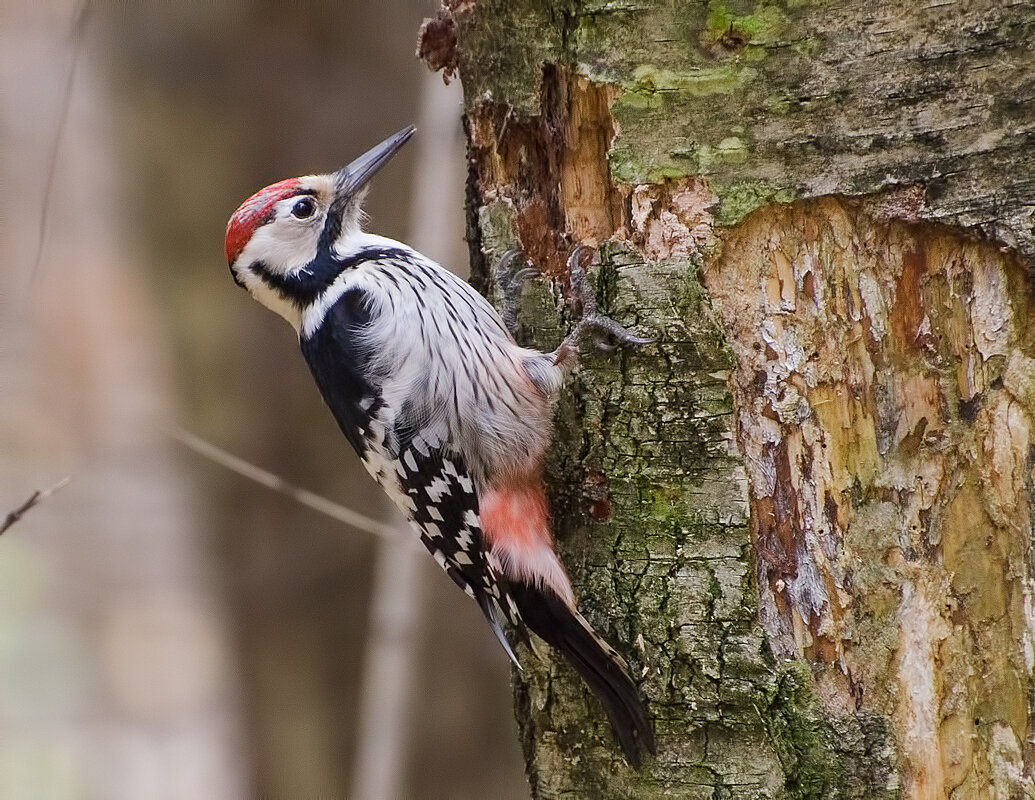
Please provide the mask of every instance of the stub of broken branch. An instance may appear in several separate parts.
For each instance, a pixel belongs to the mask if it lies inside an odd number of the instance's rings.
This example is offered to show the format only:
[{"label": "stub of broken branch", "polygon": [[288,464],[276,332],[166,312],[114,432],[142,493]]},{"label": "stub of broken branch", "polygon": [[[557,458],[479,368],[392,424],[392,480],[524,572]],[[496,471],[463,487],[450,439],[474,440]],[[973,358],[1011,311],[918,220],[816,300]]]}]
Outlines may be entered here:
[{"label": "stub of broken branch", "polygon": [[435,17],[424,19],[418,32],[416,55],[434,72],[441,70],[446,84],[457,75],[457,39],[455,27],[451,14],[443,7]]},{"label": "stub of broken branch", "polygon": [[7,514],[2,524],[0,524],[0,536],[4,533],[22,518],[23,515],[54,493],[65,487],[70,481],[70,477],[66,477],[48,489],[34,491],[27,500]]}]

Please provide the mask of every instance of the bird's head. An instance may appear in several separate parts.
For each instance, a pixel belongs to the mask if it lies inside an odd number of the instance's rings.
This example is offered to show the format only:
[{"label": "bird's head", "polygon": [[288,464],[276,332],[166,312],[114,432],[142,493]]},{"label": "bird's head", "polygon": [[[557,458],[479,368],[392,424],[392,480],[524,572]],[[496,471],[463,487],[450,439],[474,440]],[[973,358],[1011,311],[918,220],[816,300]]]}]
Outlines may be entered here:
[{"label": "bird's head", "polygon": [[232,215],[226,228],[225,251],[233,279],[262,303],[296,325],[302,311],[337,275],[336,259],[343,242],[360,231],[361,204],[368,181],[411,137],[416,128],[409,126],[386,139],[343,168],[333,173],[282,180],[264,188],[245,201]]}]

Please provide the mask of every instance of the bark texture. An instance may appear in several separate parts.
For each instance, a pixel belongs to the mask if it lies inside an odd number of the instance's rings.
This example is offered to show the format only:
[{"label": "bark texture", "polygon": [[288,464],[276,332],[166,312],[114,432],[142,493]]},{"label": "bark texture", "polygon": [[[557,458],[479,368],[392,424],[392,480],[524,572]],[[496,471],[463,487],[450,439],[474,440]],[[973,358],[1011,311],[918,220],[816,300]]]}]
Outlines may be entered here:
[{"label": "bark texture", "polygon": [[639,675],[658,731],[659,758],[639,773],[624,766],[597,707],[568,667],[527,658],[515,692],[534,798],[1017,797],[1031,795],[1032,611],[1030,547],[1035,409],[1035,342],[1027,322],[1033,238],[1035,134],[1035,9],[1021,3],[579,2],[446,2],[457,49],[450,57],[464,83],[469,144],[469,230],[475,277],[489,291],[488,268],[508,247],[519,246],[553,279],[528,288],[523,318],[527,340],[548,348],[560,337],[564,255],[577,242],[600,246],[601,265],[592,276],[602,308],[657,342],[634,352],[586,358],[576,390],[562,404],[550,473],[557,540],[589,620],[622,648]]}]

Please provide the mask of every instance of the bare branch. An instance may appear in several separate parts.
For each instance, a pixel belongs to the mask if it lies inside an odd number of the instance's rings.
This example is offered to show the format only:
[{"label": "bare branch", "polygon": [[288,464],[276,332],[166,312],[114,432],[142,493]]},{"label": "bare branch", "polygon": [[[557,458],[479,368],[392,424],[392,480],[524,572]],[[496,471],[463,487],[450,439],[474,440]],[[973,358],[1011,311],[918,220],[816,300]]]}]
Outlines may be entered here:
[{"label": "bare branch", "polygon": [[347,525],[392,540],[400,539],[398,529],[388,524],[375,520],[303,488],[293,485],[282,478],[228,452],[187,431],[176,428],[168,428],[166,433],[184,446],[218,464],[261,485],[286,496],[299,503]]},{"label": "bare branch", "polygon": [[69,483],[71,477],[67,477],[48,489],[35,491],[26,501],[16,508],[8,513],[2,524],[0,524],[0,535],[7,531],[13,525],[20,520],[23,515],[28,511],[51,495],[63,488]]}]

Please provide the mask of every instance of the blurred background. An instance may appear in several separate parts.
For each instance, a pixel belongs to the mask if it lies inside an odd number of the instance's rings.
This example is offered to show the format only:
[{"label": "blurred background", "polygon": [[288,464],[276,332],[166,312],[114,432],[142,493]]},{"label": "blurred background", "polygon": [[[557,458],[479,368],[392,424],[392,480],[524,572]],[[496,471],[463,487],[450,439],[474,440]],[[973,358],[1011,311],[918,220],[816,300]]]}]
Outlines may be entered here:
[{"label": "blurred background", "polygon": [[371,230],[406,240],[462,273],[467,269],[462,216],[464,168],[458,87],[429,74],[413,55],[418,25],[436,10],[433,0],[89,3],[0,0],[0,519],[35,491],[72,479],[0,536],[0,798],[138,800],[270,798],[527,798],[511,705],[508,664],[476,608],[422,552],[328,518],[206,459],[168,434],[179,428],[348,508],[399,527],[321,403],[290,328],[232,284],[222,253],[225,221],[243,199],[275,179],[335,169],[407,123],[417,122],[420,134],[376,180],[368,202]]}]

